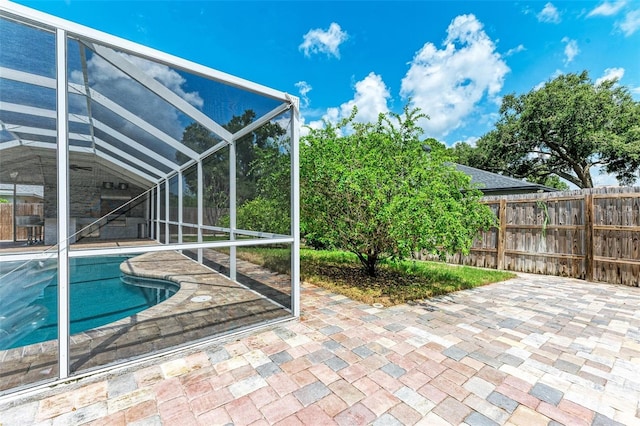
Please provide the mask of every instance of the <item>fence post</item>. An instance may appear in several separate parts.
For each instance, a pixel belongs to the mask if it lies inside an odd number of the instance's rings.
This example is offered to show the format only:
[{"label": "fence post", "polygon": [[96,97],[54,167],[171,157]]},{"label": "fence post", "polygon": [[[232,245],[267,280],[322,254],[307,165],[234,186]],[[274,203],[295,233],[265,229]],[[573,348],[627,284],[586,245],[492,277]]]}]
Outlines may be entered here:
[{"label": "fence post", "polygon": [[499,202],[499,210],[498,214],[499,220],[499,224],[497,244],[497,270],[504,270],[504,259],[506,239],[506,199],[501,199]]},{"label": "fence post", "polygon": [[585,195],[584,203],[585,203],[585,243],[585,264],[586,274],[585,279],[588,281],[593,281],[594,275],[594,258],[593,235],[594,226],[593,207],[593,195],[590,193]]}]

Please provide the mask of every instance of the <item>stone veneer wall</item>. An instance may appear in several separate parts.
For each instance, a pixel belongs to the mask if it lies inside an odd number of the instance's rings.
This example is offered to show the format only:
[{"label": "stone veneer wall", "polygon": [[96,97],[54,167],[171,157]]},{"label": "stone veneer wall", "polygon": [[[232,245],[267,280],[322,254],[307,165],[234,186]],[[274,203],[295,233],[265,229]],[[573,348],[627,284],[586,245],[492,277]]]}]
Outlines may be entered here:
[{"label": "stone veneer wall", "polygon": [[[72,179],[71,183],[70,206],[70,217],[91,217],[98,218],[100,213],[100,188],[95,186],[94,182],[88,182],[77,179]],[[44,188],[44,213],[46,218],[53,218],[57,217],[57,185],[46,184]]]},{"label": "stone veneer wall", "polygon": [[[71,188],[70,201],[70,217],[98,218],[101,217],[101,204],[102,182],[96,182],[92,172],[79,170],[70,172],[70,184]],[[57,217],[57,186],[55,182],[46,182],[44,186],[44,214],[46,218],[53,218]],[[127,190],[117,190],[119,195],[134,197],[138,195],[142,190],[130,185]],[[127,216],[144,217],[145,213],[144,203],[141,203],[133,209]],[[123,200],[123,204],[127,201]]]}]

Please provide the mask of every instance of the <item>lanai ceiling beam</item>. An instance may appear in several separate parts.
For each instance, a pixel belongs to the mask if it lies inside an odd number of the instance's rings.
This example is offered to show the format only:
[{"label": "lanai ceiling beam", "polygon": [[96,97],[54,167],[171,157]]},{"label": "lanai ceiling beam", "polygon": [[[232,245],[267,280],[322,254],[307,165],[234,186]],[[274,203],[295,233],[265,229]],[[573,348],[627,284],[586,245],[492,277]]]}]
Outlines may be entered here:
[{"label": "lanai ceiling beam", "polygon": [[163,85],[153,78],[149,76],[129,61],[112,49],[97,44],[87,43],[88,47],[117,68],[185,114],[193,119],[210,131],[216,134],[226,141],[231,143],[232,137],[231,133],[185,100]]}]

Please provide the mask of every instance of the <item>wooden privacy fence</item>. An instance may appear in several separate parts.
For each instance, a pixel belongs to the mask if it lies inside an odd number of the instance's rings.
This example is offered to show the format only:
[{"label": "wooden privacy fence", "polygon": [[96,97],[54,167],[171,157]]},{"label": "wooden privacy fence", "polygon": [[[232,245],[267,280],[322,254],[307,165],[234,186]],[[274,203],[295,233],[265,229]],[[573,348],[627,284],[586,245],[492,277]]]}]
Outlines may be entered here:
[{"label": "wooden privacy fence", "polygon": [[[0,203],[0,241],[6,240],[13,241],[13,203]],[[44,204],[40,203],[18,203],[16,206],[16,216],[36,216],[43,217],[44,209],[43,211]],[[23,227],[18,227],[16,230],[16,240],[19,241],[27,240],[28,236],[28,230]]]},{"label": "wooden privacy fence", "polygon": [[555,275],[634,286],[640,286],[640,187],[628,188],[598,188],[576,191],[485,197],[481,200],[497,214],[499,226],[481,234],[474,244],[468,256],[454,255],[447,258],[447,262],[521,272]]}]

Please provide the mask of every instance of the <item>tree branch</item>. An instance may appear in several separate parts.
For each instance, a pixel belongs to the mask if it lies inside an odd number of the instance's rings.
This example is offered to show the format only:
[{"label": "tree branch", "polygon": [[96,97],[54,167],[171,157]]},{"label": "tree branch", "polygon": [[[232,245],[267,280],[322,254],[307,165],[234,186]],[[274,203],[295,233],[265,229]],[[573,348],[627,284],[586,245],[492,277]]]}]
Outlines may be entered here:
[{"label": "tree branch", "polygon": [[562,171],[554,171],[555,175],[556,174],[560,177],[574,184],[579,187],[582,187],[583,183],[579,179],[572,175]]}]

